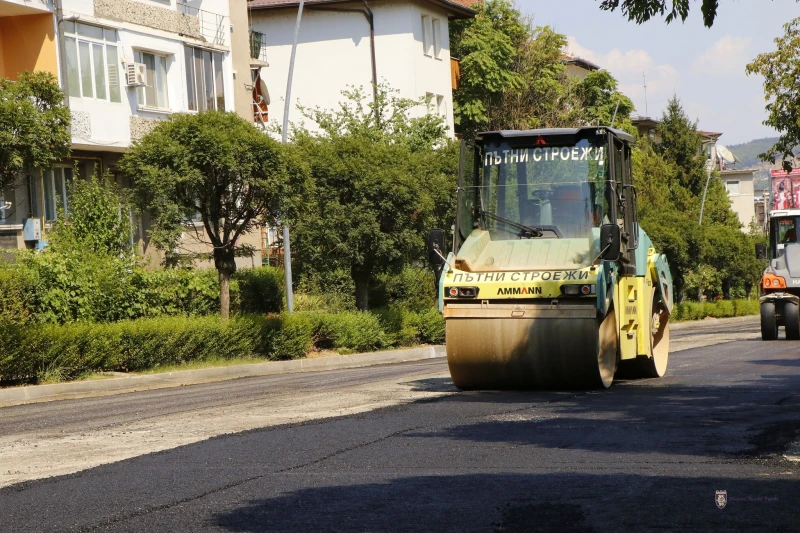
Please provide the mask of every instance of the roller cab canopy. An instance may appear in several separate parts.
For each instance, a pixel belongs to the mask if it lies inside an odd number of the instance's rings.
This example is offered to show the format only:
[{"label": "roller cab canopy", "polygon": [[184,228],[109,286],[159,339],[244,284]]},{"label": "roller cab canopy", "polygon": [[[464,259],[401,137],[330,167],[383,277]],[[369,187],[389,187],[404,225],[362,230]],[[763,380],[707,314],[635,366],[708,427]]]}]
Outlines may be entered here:
[{"label": "roller cab canopy", "polygon": [[463,145],[458,198],[457,229],[454,241],[457,266],[476,272],[542,270],[571,270],[589,267],[600,253],[600,230],[603,225],[618,225],[622,236],[622,254],[629,266],[635,264],[634,253],[638,232],[634,191],[632,187],[630,169],[630,144],[635,140],[624,131],[603,127],[484,132],[477,135],[474,146]]}]

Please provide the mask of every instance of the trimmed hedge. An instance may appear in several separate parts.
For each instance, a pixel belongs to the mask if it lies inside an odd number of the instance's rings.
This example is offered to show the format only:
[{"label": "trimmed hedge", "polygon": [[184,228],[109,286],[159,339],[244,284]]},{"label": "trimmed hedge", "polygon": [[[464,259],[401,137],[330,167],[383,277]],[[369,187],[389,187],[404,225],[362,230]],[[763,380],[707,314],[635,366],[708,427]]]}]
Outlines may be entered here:
[{"label": "trimmed hedge", "polygon": [[225,322],[216,317],[172,317],[110,323],[77,323],[65,325],[42,325],[28,326],[0,325],[0,346],[4,347],[0,355],[0,380],[32,379],[36,381],[53,376],[70,379],[88,371],[138,371],[215,357],[224,359],[255,354],[262,343],[263,320],[245,317]]},{"label": "trimmed hedge", "polygon": [[721,300],[710,302],[687,302],[676,304],[673,314],[673,320],[678,321],[682,321],[701,320],[707,317],[720,318],[754,315],[758,315],[760,311],[759,303],[757,299],[751,300]]},{"label": "trimmed hedge", "polygon": [[[365,312],[325,313],[309,312],[267,316],[241,315],[224,322],[217,316],[194,317],[163,317],[105,323],[38,324],[32,325],[0,324],[0,381],[39,382],[46,379],[58,381],[72,379],[88,372],[117,371],[142,371],[169,365],[178,365],[193,361],[255,357],[277,360],[293,359],[305,356],[313,349],[332,349],[342,353],[362,352],[422,342],[443,342],[444,320],[435,309],[418,314],[401,314],[395,322],[387,325],[379,315]],[[398,336],[398,327],[407,329],[405,336]]]},{"label": "trimmed hedge", "polygon": [[[13,324],[33,324],[37,323],[64,324],[79,322],[111,322],[161,316],[205,316],[219,313],[219,291],[218,272],[213,269],[162,269],[149,271],[139,267],[125,268],[119,262],[100,256],[88,258],[78,266],[60,260],[58,255],[36,257],[32,256],[17,264],[0,263],[0,323]],[[237,270],[230,285],[232,311],[246,313],[276,313],[281,311],[284,296],[283,271],[270,267]]]}]

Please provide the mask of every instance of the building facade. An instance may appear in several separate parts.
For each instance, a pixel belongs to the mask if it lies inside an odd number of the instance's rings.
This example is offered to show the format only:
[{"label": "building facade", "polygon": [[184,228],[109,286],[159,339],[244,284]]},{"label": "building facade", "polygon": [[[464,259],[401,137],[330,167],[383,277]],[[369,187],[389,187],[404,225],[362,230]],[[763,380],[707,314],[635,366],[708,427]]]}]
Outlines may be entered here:
[{"label": "building facade", "polygon": [[[305,4],[300,31],[291,93],[290,122],[300,124],[303,120],[296,105],[336,110],[344,99],[342,92],[350,87],[363,88],[367,103],[372,96],[373,83],[386,84],[398,92],[398,96],[424,102],[412,112],[418,117],[431,111],[441,115],[453,136],[453,104],[452,91],[458,72],[458,62],[451,61],[449,41],[449,19],[474,16],[474,11],[462,4],[445,0],[382,0],[367,2],[351,2],[335,0],[307,0]],[[298,3],[294,0],[250,0],[250,23],[256,42],[261,44],[259,59],[269,64],[257,72],[264,84],[264,90],[271,95],[267,123],[281,125],[283,121],[286,88]],[[314,124],[306,120],[306,127],[314,128]]]},{"label": "building facade", "polygon": [[748,232],[752,221],[758,222],[756,215],[756,204],[759,199],[755,194],[754,187],[754,170],[737,170],[731,169],[720,171],[720,179],[724,185],[731,201],[731,208],[737,215],[742,225],[742,232]]},{"label": "building facade", "polygon": [[[252,121],[246,0],[58,0],[58,4],[36,4],[36,13],[2,15],[19,11],[16,0],[0,0],[0,74],[11,79],[24,70],[48,70],[56,74],[66,95],[72,118],[72,156],[52,169],[32,169],[4,199],[12,204],[0,226],[0,235],[16,234],[16,247],[43,247],[49,224],[55,219],[58,207],[69,205],[68,190],[70,181],[97,173],[109,173],[124,187],[132,183],[116,169],[120,157],[135,142],[172,113],[189,113],[213,109],[237,112]],[[202,230],[188,220],[181,249],[191,252],[207,252]],[[147,215],[133,219],[137,239],[146,255],[159,256],[149,247]],[[22,55],[15,34],[4,31],[8,27],[29,34],[30,52]],[[35,240],[24,228],[28,220],[38,220],[42,231]],[[260,235],[250,235],[244,240],[260,250]],[[259,257],[241,261],[241,266],[261,263]],[[11,248],[11,238],[6,238],[0,245]],[[25,7],[42,0],[20,3]],[[34,28],[38,33],[24,30]]]}]

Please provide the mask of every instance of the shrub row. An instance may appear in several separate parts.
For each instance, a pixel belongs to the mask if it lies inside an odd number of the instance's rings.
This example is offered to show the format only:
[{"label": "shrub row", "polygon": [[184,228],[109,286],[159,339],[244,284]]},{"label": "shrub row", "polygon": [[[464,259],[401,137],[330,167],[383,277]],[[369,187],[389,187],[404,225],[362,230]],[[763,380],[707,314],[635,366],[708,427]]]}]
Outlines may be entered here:
[{"label": "shrub row", "polygon": [[[40,253],[40,257],[29,257],[16,264],[0,264],[0,323],[22,324],[35,323],[63,324],[79,321],[104,322],[160,316],[202,316],[219,312],[219,290],[218,275],[215,269],[180,269],[146,270],[137,266],[125,267],[124,263],[105,257],[84,255],[79,263]],[[230,286],[232,310],[248,313],[261,313],[280,312],[284,295],[282,271],[268,266],[237,271]]]},{"label": "shrub row", "polygon": [[760,311],[758,299],[750,300],[721,300],[709,302],[687,302],[676,304],[673,314],[673,320],[678,321],[682,321],[701,320],[707,317],[719,318],[723,318],[752,315],[757,315]]},{"label": "shrub row", "polygon": [[261,357],[267,359],[292,359],[305,356],[311,349],[332,349],[342,353],[360,352],[424,342],[439,343],[444,342],[444,320],[434,309],[420,313],[388,311],[382,315],[362,312],[328,313],[298,313],[266,316],[241,315],[226,322],[215,316],[148,318],[105,323],[36,324],[32,325],[0,324],[0,381],[40,382],[45,379],[55,380],[70,379],[92,371],[139,371],[196,361],[245,357]]}]

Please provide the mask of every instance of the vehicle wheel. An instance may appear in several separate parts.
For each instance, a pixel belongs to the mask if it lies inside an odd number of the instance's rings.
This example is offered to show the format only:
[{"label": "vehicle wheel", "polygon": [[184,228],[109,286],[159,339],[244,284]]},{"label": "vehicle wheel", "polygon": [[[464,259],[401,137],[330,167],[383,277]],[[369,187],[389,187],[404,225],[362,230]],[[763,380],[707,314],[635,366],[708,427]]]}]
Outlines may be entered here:
[{"label": "vehicle wheel", "polygon": [[784,323],[785,325],[786,339],[791,340],[796,340],[800,339],[800,313],[798,309],[798,305],[790,302],[785,302],[783,310]]},{"label": "vehicle wheel", "polygon": [[768,341],[777,339],[778,333],[775,306],[774,302],[762,302],[760,312],[761,320],[761,328],[762,340]]}]

